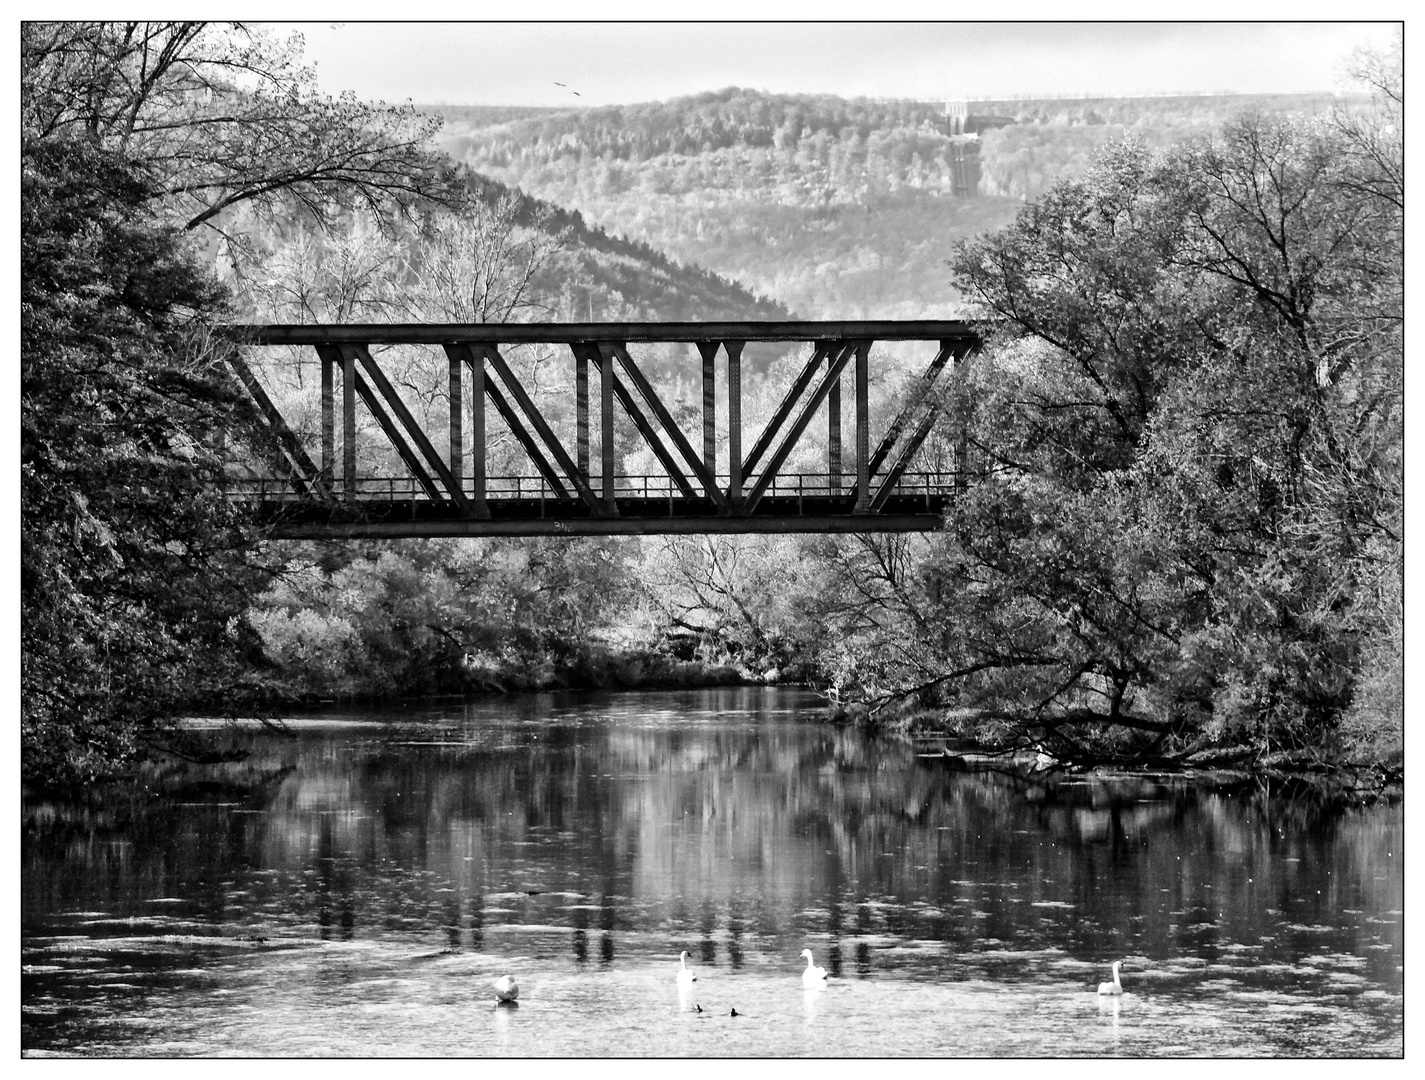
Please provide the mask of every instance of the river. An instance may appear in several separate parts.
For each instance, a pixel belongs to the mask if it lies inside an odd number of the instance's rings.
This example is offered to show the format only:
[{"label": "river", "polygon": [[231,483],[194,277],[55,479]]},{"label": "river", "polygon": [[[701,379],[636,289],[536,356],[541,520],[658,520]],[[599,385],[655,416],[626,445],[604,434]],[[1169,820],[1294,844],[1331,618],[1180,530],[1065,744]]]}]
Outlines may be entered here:
[{"label": "river", "polygon": [[[915,747],[816,722],[819,700],[798,690],[741,688],[667,693],[525,695],[303,717],[286,732],[212,726],[213,740],[251,752],[239,763],[154,767],[142,788],[82,808],[33,800],[23,807],[21,1045],[25,1055],[216,1056],[1400,1056],[1403,1051],[1403,812],[1397,805],[1339,812],[1254,789],[1212,787],[1171,779],[955,772]],[[520,983],[517,1006],[497,1006],[490,981],[509,973]],[[805,948],[830,972],[824,987],[803,988]],[[698,980],[681,992],[675,975],[684,949]],[[1095,992],[1121,960],[1122,996]]]}]

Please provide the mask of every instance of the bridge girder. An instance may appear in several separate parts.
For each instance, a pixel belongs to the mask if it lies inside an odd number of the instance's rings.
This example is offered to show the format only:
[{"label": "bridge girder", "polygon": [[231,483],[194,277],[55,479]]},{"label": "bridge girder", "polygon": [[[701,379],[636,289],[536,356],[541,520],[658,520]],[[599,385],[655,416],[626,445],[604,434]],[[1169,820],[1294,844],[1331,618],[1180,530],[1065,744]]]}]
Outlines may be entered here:
[{"label": "bridge girder", "polygon": [[[229,326],[223,332],[247,348],[295,346],[314,348],[321,367],[319,448],[311,453],[241,354],[233,366],[272,431],[279,484],[261,476],[232,480],[230,494],[253,501],[276,537],[337,537],[910,531],[934,529],[963,477],[907,473],[942,407],[936,383],[982,342],[978,327],[961,321],[858,321],[569,324],[376,324]],[[439,345],[447,359],[448,457],[443,456],[374,353],[380,348]],[[812,352],[746,455],[742,451],[742,358],[747,345],[760,342],[805,343]],[[701,357],[703,436],[699,453],[629,346],[636,343],[693,343]],[[871,452],[869,373],[872,344],[887,341],[934,342],[936,354]],[[573,455],[505,352],[524,345],[567,346],[574,366],[574,449]],[[490,476],[487,400],[538,474],[539,498],[525,498],[524,478]],[[403,478],[362,476],[358,468],[357,407],[358,397],[406,469]],[[807,482],[813,473],[790,480],[780,474],[823,405],[828,415],[825,485]],[[619,475],[614,401],[664,470],[660,477]],[[841,388],[846,369],[851,368],[854,434],[851,472],[842,469]],[[716,367],[721,352],[726,368],[726,471],[717,468]],[[597,383],[598,471],[591,469],[590,368]]]}]

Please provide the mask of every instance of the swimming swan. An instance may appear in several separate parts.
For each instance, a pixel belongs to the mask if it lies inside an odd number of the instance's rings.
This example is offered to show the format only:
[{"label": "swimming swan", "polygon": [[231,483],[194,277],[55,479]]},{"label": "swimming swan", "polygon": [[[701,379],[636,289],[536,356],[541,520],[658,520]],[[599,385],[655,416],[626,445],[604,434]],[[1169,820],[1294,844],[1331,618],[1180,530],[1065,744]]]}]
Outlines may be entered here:
[{"label": "swimming swan", "polygon": [[677,976],[680,986],[686,986],[697,980],[696,974],[686,966],[686,960],[689,954],[686,950],[681,953],[680,960],[681,966]]},{"label": "swimming swan", "polygon": [[1120,980],[1119,971],[1122,961],[1115,961],[1112,966],[1113,982],[1105,982],[1100,984],[1097,991],[1099,995],[1120,995],[1124,992]]},{"label": "swimming swan", "polygon": [[497,1001],[503,1003],[516,1001],[519,993],[518,985],[512,976],[506,975],[493,980],[492,984],[497,996]]},{"label": "swimming swan", "polygon": [[825,968],[814,966],[812,952],[807,948],[799,955],[807,959],[807,966],[802,975],[802,979],[805,985],[818,985],[828,977]]}]

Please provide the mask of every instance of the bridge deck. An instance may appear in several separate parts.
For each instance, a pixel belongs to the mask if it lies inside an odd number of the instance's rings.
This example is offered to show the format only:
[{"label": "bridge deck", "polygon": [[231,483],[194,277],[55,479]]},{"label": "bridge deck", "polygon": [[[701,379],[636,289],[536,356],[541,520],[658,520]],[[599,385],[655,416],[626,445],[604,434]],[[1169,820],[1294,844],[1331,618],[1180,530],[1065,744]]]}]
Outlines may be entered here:
[{"label": "bridge deck", "polygon": [[410,477],[361,478],[353,498],[344,499],[337,484],[326,499],[296,494],[288,484],[273,479],[233,480],[228,485],[229,498],[251,505],[277,538],[586,534],[599,535],[723,533],[929,531],[938,528],[944,511],[954,495],[954,477],[922,473],[905,475],[874,516],[858,510],[854,485],[844,483],[833,489],[827,475],[801,474],[778,478],[752,511],[721,512],[710,497],[684,497],[666,476],[618,476],[614,511],[598,513],[580,501],[559,497],[541,477],[490,477],[489,517],[471,520],[453,501],[428,499]]}]

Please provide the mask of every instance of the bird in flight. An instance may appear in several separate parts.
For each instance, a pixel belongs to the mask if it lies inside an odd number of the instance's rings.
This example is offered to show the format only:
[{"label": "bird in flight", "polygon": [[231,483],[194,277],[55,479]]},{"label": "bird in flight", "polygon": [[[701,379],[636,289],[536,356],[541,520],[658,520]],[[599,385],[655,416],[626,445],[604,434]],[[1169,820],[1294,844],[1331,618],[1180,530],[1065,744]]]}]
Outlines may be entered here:
[{"label": "bird in flight", "polygon": [[[566,84],[561,82],[555,81],[554,85],[558,86],[562,88],[569,89]],[[571,93],[575,96],[582,96],[578,91],[570,90]]]}]

